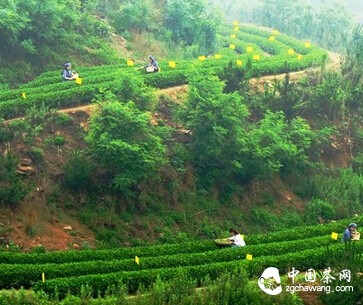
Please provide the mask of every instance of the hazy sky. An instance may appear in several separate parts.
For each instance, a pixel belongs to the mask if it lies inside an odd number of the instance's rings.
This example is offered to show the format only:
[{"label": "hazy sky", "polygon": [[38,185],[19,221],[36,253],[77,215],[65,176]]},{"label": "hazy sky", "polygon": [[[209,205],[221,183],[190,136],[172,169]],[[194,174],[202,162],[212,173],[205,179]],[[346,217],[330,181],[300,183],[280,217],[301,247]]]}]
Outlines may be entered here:
[{"label": "hazy sky", "polygon": [[[355,22],[359,23],[363,23],[363,0],[338,0],[340,1],[335,0],[336,3],[337,2],[343,4],[347,7],[348,11],[354,18]],[[329,3],[333,2],[335,1],[330,0],[309,0],[313,3]]]},{"label": "hazy sky", "polygon": [[[341,4],[347,7],[348,12],[352,15],[355,23],[363,23],[363,0],[303,0],[305,1],[299,0],[305,4],[309,3],[314,4],[323,4],[321,3],[330,4],[334,2]],[[240,7],[242,6],[246,8],[246,11],[252,9],[252,7],[257,5],[261,2],[259,0],[251,1],[239,0],[241,1],[231,0],[209,0],[212,2],[217,3],[222,7],[231,11],[236,11],[230,8],[235,5]],[[228,20],[228,15],[227,18]]]},{"label": "hazy sky", "polygon": [[363,0],[346,0],[342,1],[344,2],[349,10],[355,17],[356,22],[361,23],[363,24]]}]

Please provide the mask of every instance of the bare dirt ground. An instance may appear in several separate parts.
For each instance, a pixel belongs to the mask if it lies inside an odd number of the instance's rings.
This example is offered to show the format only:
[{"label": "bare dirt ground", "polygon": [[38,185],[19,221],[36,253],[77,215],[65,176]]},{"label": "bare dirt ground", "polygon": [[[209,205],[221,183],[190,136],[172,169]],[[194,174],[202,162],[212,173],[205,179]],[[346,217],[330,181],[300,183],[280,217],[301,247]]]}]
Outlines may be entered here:
[{"label": "bare dirt ground", "polygon": [[[18,206],[11,208],[3,207],[0,211],[0,244],[6,244],[9,240],[19,247],[24,251],[28,251],[37,246],[41,246],[48,250],[57,250],[76,249],[95,246],[95,240],[93,234],[86,226],[79,223],[79,219],[71,215],[63,208],[57,204],[57,194],[61,194],[70,200],[76,201],[60,186],[63,169],[69,155],[75,150],[83,149],[84,144],[77,136],[87,124],[90,115],[85,111],[91,111],[93,107],[85,106],[82,111],[68,109],[73,120],[71,125],[60,128],[50,125],[44,126],[44,130],[36,137],[35,144],[25,143],[21,138],[13,141],[9,144],[11,148],[21,160],[29,159],[31,171],[21,174],[28,183],[29,192],[25,198]],[[63,136],[67,142],[61,147],[50,146],[45,143],[46,137]],[[42,161],[36,162],[30,157],[33,148],[32,144],[42,151]],[[4,145],[0,145],[0,153],[4,152]]]}]

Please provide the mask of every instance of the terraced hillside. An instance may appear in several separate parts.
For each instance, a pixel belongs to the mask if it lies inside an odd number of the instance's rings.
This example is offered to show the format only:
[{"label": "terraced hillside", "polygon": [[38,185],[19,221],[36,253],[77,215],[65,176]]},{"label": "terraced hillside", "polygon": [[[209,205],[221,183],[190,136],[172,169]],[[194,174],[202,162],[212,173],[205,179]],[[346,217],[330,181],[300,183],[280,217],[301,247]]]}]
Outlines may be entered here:
[{"label": "terraced hillside", "polygon": [[[286,273],[289,268],[293,267],[300,270],[317,269],[327,267],[325,256],[328,246],[332,251],[341,249],[345,246],[340,241],[340,237],[336,240],[331,238],[331,232],[341,232],[349,220],[344,220],[328,224],[316,226],[297,227],[293,229],[264,234],[245,236],[247,246],[242,248],[219,248],[211,240],[176,244],[167,244],[144,247],[122,248],[107,250],[92,250],[61,252],[51,252],[40,254],[0,253],[0,288],[31,288],[52,294],[57,290],[61,297],[66,295],[68,291],[75,295],[80,295],[82,285],[89,285],[95,295],[99,292],[104,293],[110,286],[122,283],[126,285],[129,293],[136,292],[139,286],[149,287],[159,277],[166,280],[174,277],[179,273],[186,273],[197,282],[208,276],[213,279],[227,271],[236,267],[241,267],[245,269],[251,278],[258,277],[265,268],[273,266]],[[363,241],[354,242],[359,253],[363,253]],[[363,219],[361,216],[353,221],[361,223]]]},{"label": "terraced hillside", "polygon": [[133,60],[123,59],[119,65],[111,65],[87,67],[77,67],[77,71],[80,75],[81,83],[69,82],[62,82],[59,71],[52,71],[44,73],[32,81],[17,89],[5,90],[0,93],[0,118],[9,119],[24,115],[29,108],[43,105],[53,108],[65,108],[77,105],[90,103],[100,89],[113,91],[123,89],[118,86],[123,80],[135,75],[142,75],[146,85],[158,88],[164,88],[181,85],[187,83],[187,75],[195,70],[200,70],[220,74],[227,65],[231,63],[248,72],[250,77],[254,77],[303,70],[310,67],[321,65],[327,57],[327,52],[307,42],[303,42],[271,30],[266,30],[244,25],[240,26],[225,26],[220,37],[221,48],[219,53],[211,55],[201,55],[197,59],[174,61],[172,59],[160,61],[161,73],[146,74],[143,70],[135,68]]}]

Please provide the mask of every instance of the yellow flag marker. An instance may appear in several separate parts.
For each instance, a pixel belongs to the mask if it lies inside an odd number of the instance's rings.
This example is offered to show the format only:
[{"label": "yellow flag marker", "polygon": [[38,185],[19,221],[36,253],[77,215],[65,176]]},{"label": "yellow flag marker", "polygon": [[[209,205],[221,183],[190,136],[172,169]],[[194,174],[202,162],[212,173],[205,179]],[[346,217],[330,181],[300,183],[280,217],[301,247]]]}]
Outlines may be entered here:
[{"label": "yellow flag marker", "polygon": [[238,66],[242,66],[243,65],[243,61],[241,60],[236,60],[237,67]]},{"label": "yellow flag marker", "polygon": [[247,52],[249,53],[253,52],[253,47],[252,46],[248,46],[246,49]]},{"label": "yellow flag marker", "polygon": [[338,233],[334,232],[332,232],[331,237],[332,239],[337,240],[338,238]]},{"label": "yellow flag marker", "polygon": [[140,258],[137,256],[135,256],[135,263],[139,265],[140,263]]},{"label": "yellow flag marker", "polygon": [[132,60],[127,60],[127,66],[131,66],[130,67],[134,66],[134,61]]},{"label": "yellow flag marker", "polygon": [[252,254],[247,254],[246,257],[247,260],[252,260],[253,258]]},{"label": "yellow flag marker", "polygon": [[82,79],[78,77],[77,77],[75,81],[77,83],[75,84],[81,85],[82,83]]},{"label": "yellow flag marker", "polygon": [[235,32],[239,31],[239,27],[238,26],[234,26],[234,31],[237,31]]},{"label": "yellow flag marker", "polygon": [[262,58],[259,57],[261,56],[257,54],[255,55],[253,55],[253,59],[257,61],[258,61]]},{"label": "yellow flag marker", "polygon": [[298,60],[302,60],[303,57],[300,53],[297,57]]},{"label": "yellow flag marker", "polygon": [[23,99],[26,99],[26,93],[24,91],[21,95]]},{"label": "yellow flag marker", "polygon": [[235,50],[236,47],[235,44],[230,44],[229,47],[234,50]]},{"label": "yellow flag marker", "polygon": [[238,21],[233,21],[233,25],[236,26],[238,26]]},{"label": "yellow flag marker", "polygon": [[269,39],[269,41],[273,42],[274,40],[275,42],[276,37],[274,36],[270,36]]},{"label": "yellow flag marker", "polygon": [[174,61],[169,61],[169,65],[171,68],[175,68],[176,66],[176,62]]},{"label": "yellow flag marker", "polygon": [[42,273],[42,281],[44,284],[45,280],[45,275],[43,271]]},{"label": "yellow flag marker", "polygon": [[220,54],[216,54],[214,55],[215,59],[221,59],[222,57],[222,55]]},{"label": "yellow flag marker", "polygon": [[204,56],[200,56],[197,58],[201,61],[203,61],[207,58]]},{"label": "yellow flag marker", "polygon": [[295,51],[293,49],[289,49],[288,52],[289,55],[294,55]]},{"label": "yellow flag marker", "polygon": [[304,44],[306,48],[310,48],[311,47],[311,43],[309,42],[305,42]]},{"label": "yellow flag marker", "polygon": [[279,31],[277,30],[273,30],[272,34],[274,35],[278,35],[279,33]]},{"label": "yellow flag marker", "polygon": [[233,39],[236,39],[237,38],[236,34],[232,34],[229,36]]}]

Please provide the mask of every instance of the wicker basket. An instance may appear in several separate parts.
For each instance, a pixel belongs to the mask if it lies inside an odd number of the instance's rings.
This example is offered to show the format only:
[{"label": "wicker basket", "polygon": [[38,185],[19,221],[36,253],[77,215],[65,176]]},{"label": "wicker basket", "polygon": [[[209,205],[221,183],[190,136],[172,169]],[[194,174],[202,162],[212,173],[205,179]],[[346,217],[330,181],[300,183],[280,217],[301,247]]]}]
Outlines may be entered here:
[{"label": "wicker basket", "polygon": [[146,68],[146,72],[151,73],[155,71],[155,67],[153,66],[147,66]]},{"label": "wicker basket", "polygon": [[360,240],[360,233],[356,231],[355,232],[351,232],[351,240]]},{"label": "wicker basket", "polygon": [[217,245],[222,246],[230,246],[234,243],[232,241],[227,238],[223,238],[225,239],[216,239],[215,242]]}]

